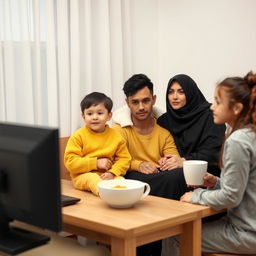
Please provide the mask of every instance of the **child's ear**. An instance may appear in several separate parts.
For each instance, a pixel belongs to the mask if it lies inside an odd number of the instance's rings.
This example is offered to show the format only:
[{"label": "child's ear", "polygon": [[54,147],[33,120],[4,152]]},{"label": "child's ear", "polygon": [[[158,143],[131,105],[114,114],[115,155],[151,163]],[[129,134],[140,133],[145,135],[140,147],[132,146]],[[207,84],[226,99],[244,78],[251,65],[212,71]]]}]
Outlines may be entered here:
[{"label": "child's ear", "polygon": [[239,102],[240,103],[235,103],[234,108],[233,106],[233,110],[235,115],[239,115],[243,109],[243,104]]},{"label": "child's ear", "polygon": [[81,115],[84,120],[84,113],[82,111]]},{"label": "child's ear", "polygon": [[109,112],[108,117],[108,121],[111,120],[112,116],[112,112]]}]

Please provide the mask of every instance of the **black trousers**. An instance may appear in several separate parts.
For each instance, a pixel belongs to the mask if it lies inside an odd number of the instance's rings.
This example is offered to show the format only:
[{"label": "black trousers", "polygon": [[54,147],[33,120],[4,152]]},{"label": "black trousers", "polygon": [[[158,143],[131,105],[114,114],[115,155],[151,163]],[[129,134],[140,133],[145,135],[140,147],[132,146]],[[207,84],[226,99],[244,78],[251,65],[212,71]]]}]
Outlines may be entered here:
[{"label": "black trousers", "polygon": [[[157,173],[149,174],[145,174],[135,171],[128,171],[124,178],[129,179],[133,179],[148,183],[151,189],[150,191],[150,195],[158,196],[161,197],[171,199],[179,200],[182,195],[189,190],[186,185],[183,173],[183,168],[173,170],[169,171],[164,171]],[[161,256],[162,242],[161,240],[152,243],[141,246],[137,248],[137,256]]]},{"label": "black trousers", "polygon": [[158,173],[148,174],[141,173],[137,171],[128,171],[125,176],[126,179],[132,179],[137,180],[148,183],[149,184],[151,189],[150,194],[151,195],[172,199],[179,200],[180,198],[184,193],[188,191],[184,177],[183,170],[182,168],[178,168],[170,171],[163,171]]}]

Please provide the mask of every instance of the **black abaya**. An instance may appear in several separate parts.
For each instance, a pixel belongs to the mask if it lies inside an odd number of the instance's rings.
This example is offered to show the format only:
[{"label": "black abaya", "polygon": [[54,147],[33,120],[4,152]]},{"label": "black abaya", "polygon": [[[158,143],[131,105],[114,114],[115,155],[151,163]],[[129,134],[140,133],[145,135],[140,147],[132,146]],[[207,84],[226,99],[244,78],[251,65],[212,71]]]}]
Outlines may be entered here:
[{"label": "black abaya", "polygon": [[[208,171],[213,174],[219,176],[220,174],[220,168],[218,167],[219,155],[224,138],[226,127],[223,125],[214,124],[212,112],[210,109],[210,103],[208,103],[192,78],[183,74],[172,77],[168,84],[166,95],[166,106],[167,112],[157,119],[157,123],[164,128],[170,131],[174,138],[177,147],[181,156],[188,160],[204,160],[208,162]],[[171,86],[174,81],[178,82],[184,91],[186,98],[186,105],[179,109],[173,109],[168,98],[168,93]]]}]

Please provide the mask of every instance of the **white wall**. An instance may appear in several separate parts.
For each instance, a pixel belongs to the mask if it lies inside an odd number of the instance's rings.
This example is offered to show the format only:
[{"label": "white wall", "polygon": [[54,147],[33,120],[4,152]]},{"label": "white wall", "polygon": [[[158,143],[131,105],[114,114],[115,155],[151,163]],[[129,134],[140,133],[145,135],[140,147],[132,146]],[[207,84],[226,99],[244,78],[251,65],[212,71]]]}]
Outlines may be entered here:
[{"label": "white wall", "polygon": [[151,78],[155,85],[155,91],[158,97],[158,105],[165,108],[165,91],[169,79],[176,74],[183,73],[190,75],[197,83],[208,100],[212,101],[213,93],[216,83],[227,76],[244,75],[250,70],[256,71],[256,0],[214,0],[216,1],[204,0],[132,0],[131,13],[133,18],[131,29],[133,30],[132,45],[133,54],[132,73],[145,73]]}]

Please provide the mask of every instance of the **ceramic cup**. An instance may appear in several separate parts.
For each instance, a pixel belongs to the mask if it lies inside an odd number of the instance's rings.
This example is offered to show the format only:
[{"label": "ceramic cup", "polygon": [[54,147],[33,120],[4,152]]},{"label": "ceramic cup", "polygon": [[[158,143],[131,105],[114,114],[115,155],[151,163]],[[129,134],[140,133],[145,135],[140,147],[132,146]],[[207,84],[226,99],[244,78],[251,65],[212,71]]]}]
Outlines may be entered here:
[{"label": "ceramic cup", "polygon": [[207,167],[208,165],[207,161],[195,160],[187,160],[183,162],[183,169],[185,178],[187,185],[202,185],[204,182],[203,178],[207,171]]}]

